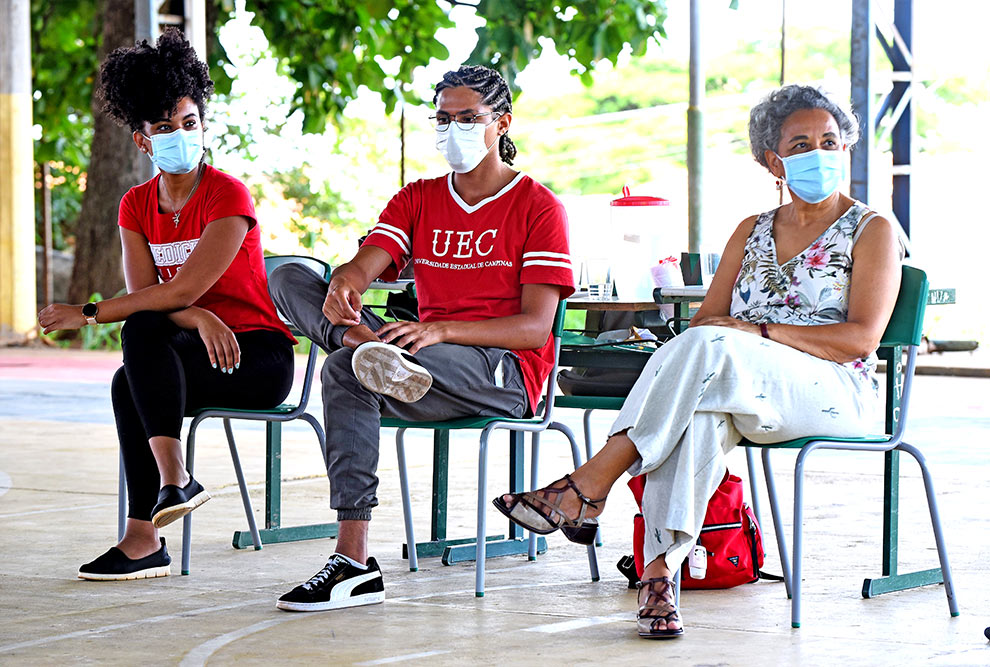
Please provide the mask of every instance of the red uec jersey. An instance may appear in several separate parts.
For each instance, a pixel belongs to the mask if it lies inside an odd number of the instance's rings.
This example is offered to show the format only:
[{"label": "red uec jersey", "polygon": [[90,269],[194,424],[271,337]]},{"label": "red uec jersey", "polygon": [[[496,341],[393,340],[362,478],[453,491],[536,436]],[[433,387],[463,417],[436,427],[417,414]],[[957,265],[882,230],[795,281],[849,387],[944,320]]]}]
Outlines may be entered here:
[{"label": "red uec jersey", "polygon": [[[521,173],[496,194],[469,207],[453,189],[452,175],[410,183],[392,198],[364,243],[387,250],[394,262],[380,277],[392,281],[410,260],[413,265],[421,321],[477,321],[520,314],[523,284],[547,284],[559,286],[562,299],[575,291],[569,251],[567,221],[563,205],[548,189]],[[512,351],[519,359],[531,408],[535,408],[554,361],[552,337],[540,349]]]},{"label": "red uec jersey", "polygon": [[173,278],[193,251],[207,225],[216,220],[232,216],[243,216],[249,220],[250,227],[240,248],[226,271],[194,304],[213,313],[234,332],[264,329],[279,331],[296,342],[277,315],[269,294],[259,229],[250,193],[240,181],[206,164],[200,184],[181,210],[179,224],[175,226],[172,214],[159,211],[157,192],[160,174],[146,182],[130,189],[122,198],[119,209],[119,226],[143,235],[147,240],[160,280],[166,283]]}]

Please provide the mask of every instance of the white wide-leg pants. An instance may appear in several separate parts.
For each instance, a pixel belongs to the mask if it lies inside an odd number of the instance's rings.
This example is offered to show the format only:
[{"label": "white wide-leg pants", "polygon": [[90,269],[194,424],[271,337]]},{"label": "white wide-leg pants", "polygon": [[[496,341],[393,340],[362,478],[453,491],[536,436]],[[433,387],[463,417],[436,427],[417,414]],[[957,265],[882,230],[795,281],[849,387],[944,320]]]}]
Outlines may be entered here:
[{"label": "white wide-leg pants", "polygon": [[642,506],[646,529],[644,552],[646,564],[665,553],[668,567],[676,572],[699,535],[709,499],[721,481],[726,469],[724,458],[743,436],[751,441],[767,443],[814,435],[845,437],[865,434],[878,408],[876,390],[866,378],[858,378],[843,366],[743,331],[715,326],[692,327],[660,348],[650,359],[610,430],[610,436],[626,430],[642,458],[628,470],[631,475],[647,474]]}]

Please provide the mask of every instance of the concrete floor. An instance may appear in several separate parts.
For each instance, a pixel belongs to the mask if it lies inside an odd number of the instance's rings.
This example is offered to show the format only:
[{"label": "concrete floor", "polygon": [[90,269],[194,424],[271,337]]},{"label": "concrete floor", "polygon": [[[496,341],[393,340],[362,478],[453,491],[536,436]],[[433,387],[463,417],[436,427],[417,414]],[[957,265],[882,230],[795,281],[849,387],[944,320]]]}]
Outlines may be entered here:
[{"label": "concrete floor", "polygon": [[[988,477],[989,379],[919,377],[909,437],[927,453],[934,473],[962,615],[951,620],[941,585],[865,599],[859,596],[863,578],[880,575],[881,456],[825,452],[808,459],[803,628],[793,631],[782,584],[762,582],[726,591],[685,592],[681,601],[687,635],[670,642],[646,642],[635,637],[634,596],[613,564],[630,550],[633,502],[626,488],[616,485],[603,518],[605,545],[599,552],[603,580],[590,583],[584,549],[552,534],[548,553],[532,564],[523,555],[489,560],[487,596],[473,597],[473,563],[445,567],[436,559],[420,559],[420,572],[410,573],[401,557],[403,534],[392,434],[383,433],[380,504],[372,524],[372,550],[383,566],[388,598],[384,605],[312,614],[289,614],[274,609],[276,598],[317,571],[334,547],[332,540],[269,545],[259,552],[230,548],[230,533],[245,523],[221,428],[203,430],[197,453],[197,475],[215,498],[195,512],[192,575],[178,576],[182,522],[163,530],[174,559],[172,578],[103,584],[76,579],[76,569],[114,543],[117,448],[107,385],[118,358],[111,354],[0,349],[0,664],[279,663],[386,664],[391,662],[561,664],[591,663],[640,664],[661,660],[673,664],[901,664],[990,665],[990,649],[982,631],[990,623]],[[301,426],[285,432],[283,525],[333,519],[327,507],[327,484],[314,437]],[[901,571],[938,566],[917,466],[902,458]],[[474,534],[476,439],[461,433],[452,444],[450,534]],[[429,531],[430,441],[424,433],[409,443],[418,532]],[[235,427],[256,510],[263,505],[263,433],[255,427]],[[542,477],[546,483],[567,470],[569,457],[561,437],[544,437]],[[507,473],[498,448],[494,448],[488,496],[503,491]],[[778,453],[775,468],[788,501],[793,454]],[[780,572],[775,546],[769,537],[765,570]],[[742,451],[730,454],[730,469],[746,476]],[[610,417],[603,412],[593,421],[597,434],[606,431]],[[580,414],[566,411],[561,415],[578,432]],[[488,526],[502,530],[503,523],[492,509]]]}]

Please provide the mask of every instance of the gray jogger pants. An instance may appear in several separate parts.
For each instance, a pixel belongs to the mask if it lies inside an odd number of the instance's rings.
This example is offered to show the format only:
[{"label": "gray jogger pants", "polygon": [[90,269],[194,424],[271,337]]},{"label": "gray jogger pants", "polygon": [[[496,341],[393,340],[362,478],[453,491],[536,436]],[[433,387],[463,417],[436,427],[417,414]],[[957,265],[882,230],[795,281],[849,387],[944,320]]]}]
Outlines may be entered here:
[{"label": "gray jogger pants", "polygon": [[[342,336],[349,327],[332,325],[321,312],[329,284],[307,267],[286,263],[270,275],[269,288],[275,304],[303,334],[328,353],[321,375],[327,450],[327,472],[330,482],[330,506],[337,510],[337,520],[370,520],[372,507],[378,504],[377,500],[380,418],[387,417],[416,421],[437,421],[469,416],[523,417],[528,410],[528,400],[517,358],[506,349],[440,343],[421,349],[414,358],[433,375],[433,384],[425,396],[415,403],[406,403],[370,391],[358,382],[351,368],[352,350],[342,346]],[[365,306],[361,312],[361,321],[375,332],[385,322]],[[502,379],[496,384],[496,375],[501,365]]]}]

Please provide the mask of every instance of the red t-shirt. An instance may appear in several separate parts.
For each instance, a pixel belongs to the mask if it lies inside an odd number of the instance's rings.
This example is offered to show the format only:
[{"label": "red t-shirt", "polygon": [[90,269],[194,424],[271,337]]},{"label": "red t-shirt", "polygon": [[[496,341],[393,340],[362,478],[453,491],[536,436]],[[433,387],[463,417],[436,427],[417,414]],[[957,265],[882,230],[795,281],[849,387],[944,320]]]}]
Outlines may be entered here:
[{"label": "red t-shirt", "polygon": [[[523,284],[547,284],[559,286],[562,299],[575,291],[569,252],[567,220],[563,205],[548,189],[521,173],[495,195],[469,207],[453,189],[452,175],[410,183],[392,198],[364,243],[382,248],[390,254],[394,263],[380,277],[392,281],[410,260],[413,264],[421,321],[475,321],[520,314]],[[513,351],[519,359],[531,408],[535,409],[553,364],[553,336],[539,349]]]},{"label": "red t-shirt", "polygon": [[169,282],[193,252],[206,226],[216,220],[232,216],[243,216],[249,220],[250,227],[240,248],[226,271],[194,304],[213,313],[234,332],[263,329],[279,331],[295,342],[288,330],[278,317],[269,293],[259,230],[250,193],[240,181],[206,164],[200,184],[181,210],[179,226],[174,225],[172,214],[159,211],[157,192],[160,174],[146,182],[130,189],[122,198],[119,209],[119,226],[143,235],[147,241],[161,282]]}]

